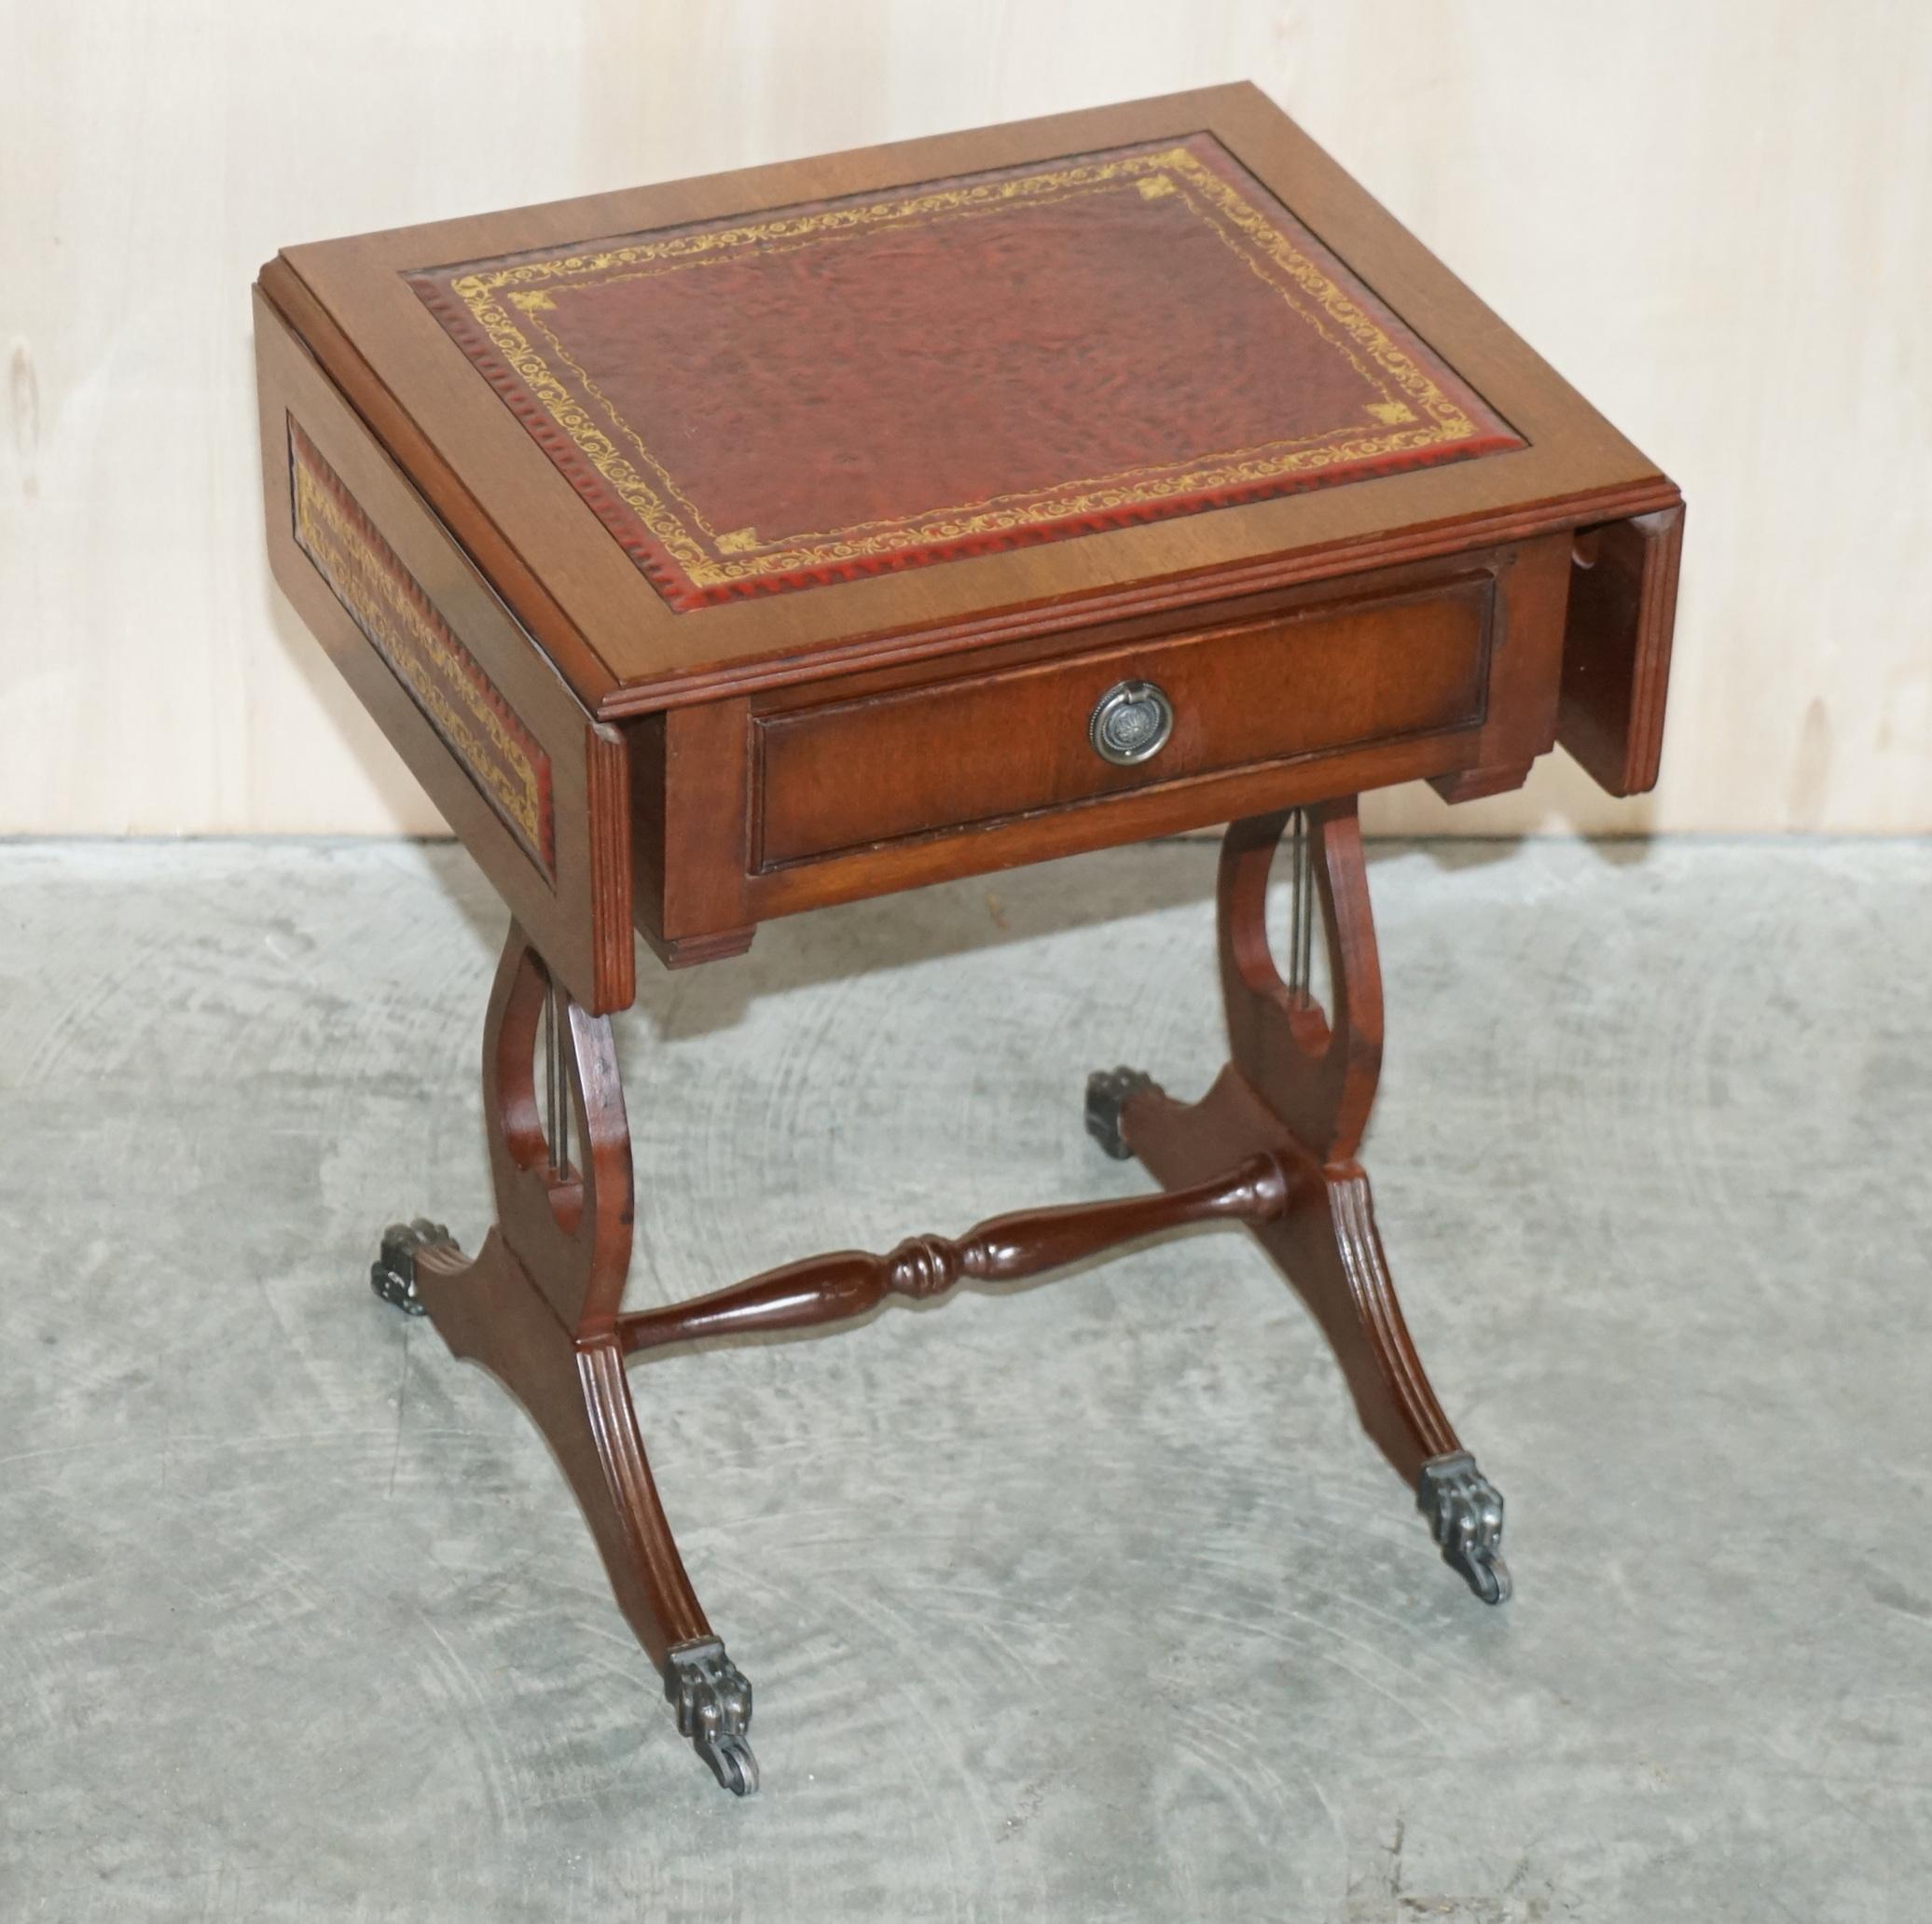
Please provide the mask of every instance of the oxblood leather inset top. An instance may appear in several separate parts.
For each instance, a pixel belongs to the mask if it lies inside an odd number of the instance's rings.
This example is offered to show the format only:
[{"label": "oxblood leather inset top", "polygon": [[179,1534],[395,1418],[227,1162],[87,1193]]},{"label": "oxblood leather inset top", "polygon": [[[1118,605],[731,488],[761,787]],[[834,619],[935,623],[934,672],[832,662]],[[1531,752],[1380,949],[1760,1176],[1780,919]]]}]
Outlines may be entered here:
[{"label": "oxblood leather inset top", "polygon": [[1198,134],[846,199],[419,271],[409,282],[672,607],[683,610],[1523,448],[1525,442],[1208,134]]}]

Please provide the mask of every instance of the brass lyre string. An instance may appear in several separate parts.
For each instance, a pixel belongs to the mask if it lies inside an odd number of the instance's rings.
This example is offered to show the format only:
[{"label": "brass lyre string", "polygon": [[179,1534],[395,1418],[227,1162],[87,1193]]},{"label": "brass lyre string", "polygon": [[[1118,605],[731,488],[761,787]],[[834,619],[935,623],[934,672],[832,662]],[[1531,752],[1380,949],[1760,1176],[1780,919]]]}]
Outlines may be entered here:
[{"label": "brass lyre string", "polygon": [[1312,846],[1306,810],[1297,810],[1291,812],[1290,836],[1291,865],[1290,893],[1290,988],[1291,1001],[1302,1004],[1311,1000],[1314,902]]},{"label": "brass lyre string", "polygon": [[566,993],[553,976],[548,980],[545,1005],[544,1029],[546,1096],[546,1141],[552,1174],[560,1180],[568,1173],[570,1163],[570,1095],[566,1051],[569,1044],[568,1012],[564,1000]]}]

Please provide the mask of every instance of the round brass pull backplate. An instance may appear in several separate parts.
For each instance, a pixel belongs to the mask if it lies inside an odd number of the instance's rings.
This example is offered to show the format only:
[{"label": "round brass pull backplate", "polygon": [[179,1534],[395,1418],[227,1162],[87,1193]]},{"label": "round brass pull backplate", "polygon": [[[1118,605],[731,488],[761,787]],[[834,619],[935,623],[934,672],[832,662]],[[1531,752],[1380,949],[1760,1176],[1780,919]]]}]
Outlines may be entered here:
[{"label": "round brass pull backplate", "polygon": [[1174,723],[1174,710],[1165,691],[1149,681],[1130,680],[1117,683],[1102,695],[1093,710],[1088,729],[1090,742],[1097,755],[1111,764],[1127,766],[1145,762],[1160,752],[1170,737]]}]

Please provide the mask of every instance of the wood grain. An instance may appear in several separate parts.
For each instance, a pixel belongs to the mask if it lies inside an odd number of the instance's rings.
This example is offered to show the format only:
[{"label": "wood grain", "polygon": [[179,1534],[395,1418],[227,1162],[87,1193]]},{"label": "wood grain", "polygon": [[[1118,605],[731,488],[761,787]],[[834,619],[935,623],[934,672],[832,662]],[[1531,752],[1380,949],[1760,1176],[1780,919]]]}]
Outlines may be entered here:
[{"label": "wood grain", "polygon": [[[1042,665],[931,682],[900,692],[792,709],[760,721],[755,772],[760,811],[755,864],[762,868],[962,823],[973,824],[1221,771],[1404,736],[1445,733],[1482,723],[1489,676],[1492,578],[1479,574],[1433,591],[1280,620],[1261,619]],[[1172,704],[1172,734],[1145,763],[1108,764],[1088,742],[1090,714],[1108,688],[1125,680],[1152,682]],[[850,770],[885,762],[894,769],[891,784],[853,782]]]},{"label": "wood grain", "polygon": [[[1093,630],[1086,654],[1064,661],[1050,637],[1008,642],[959,664],[916,660],[842,678],[831,700],[815,682],[632,723],[638,927],[673,966],[740,951],[758,920],[1152,836],[1180,832],[1415,777],[1490,795],[1552,744],[1570,541],[1563,534],[1497,550],[1234,600],[1202,628],[1147,614]],[[1178,713],[1170,747],[1146,764],[1110,769],[1085,741],[1091,702],[1114,680],[1146,678],[1171,683]]]},{"label": "wood grain", "polygon": [[1653,787],[1660,770],[1684,525],[1682,506],[1587,531],[1577,542],[1566,618],[1558,735],[1566,748],[1609,794],[1625,797]]},{"label": "wood grain", "polygon": [[[960,645],[1009,613],[1050,603],[1070,633],[1083,625],[1085,598],[1108,593],[1130,609],[1184,579],[1203,604],[1219,598],[1222,572],[1294,561],[1326,574],[1360,565],[1365,545],[1389,563],[1411,558],[1453,524],[1464,544],[1482,540],[1484,519],[1501,515],[1526,535],[1675,504],[1677,488],[1255,87],[1241,83],[633,190],[282,249],[281,260],[334,323],[311,345],[358,409],[398,410],[435,450],[418,481],[460,534],[477,521],[492,526],[543,579],[600,665],[576,689],[605,718],[614,713],[605,676],[620,685],[626,711],[664,705],[694,676],[730,690],[741,672],[781,659],[787,679],[837,671],[862,648],[873,658],[918,659],[931,652],[923,631],[938,626]],[[495,397],[414,291],[408,276],[430,264],[508,255],[731,216],[1180,135],[1209,131],[1527,443],[1510,453],[862,580],[836,581],[806,592],[680,613],[664,602],[509,408]],[[802,446],[778,455],[807,461],[819,450]],[[835,351],[821,379],[836,383]]]}]

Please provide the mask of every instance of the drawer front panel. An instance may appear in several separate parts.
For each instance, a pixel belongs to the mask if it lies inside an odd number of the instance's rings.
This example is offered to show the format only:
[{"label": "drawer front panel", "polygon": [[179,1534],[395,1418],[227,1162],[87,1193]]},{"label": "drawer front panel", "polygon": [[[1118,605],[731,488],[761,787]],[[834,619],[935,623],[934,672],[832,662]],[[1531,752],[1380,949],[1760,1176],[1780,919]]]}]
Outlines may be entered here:
[{"label": "drawer front panel", "polygon": [[[858,700],[766,714],[755,720],[756,865],[764,870],[887,841],[1349,748],[1480,727],[1484,719],[1494,598],[1493,577],[1484,573],[1428,589],[1122,646],[1083,657],[932,683]],[[1172,708],[1171,734],[1149,759],[1121,765],[1102,758],[1088,736],[1096,708],[1119,683],[1152,682]]]}]

